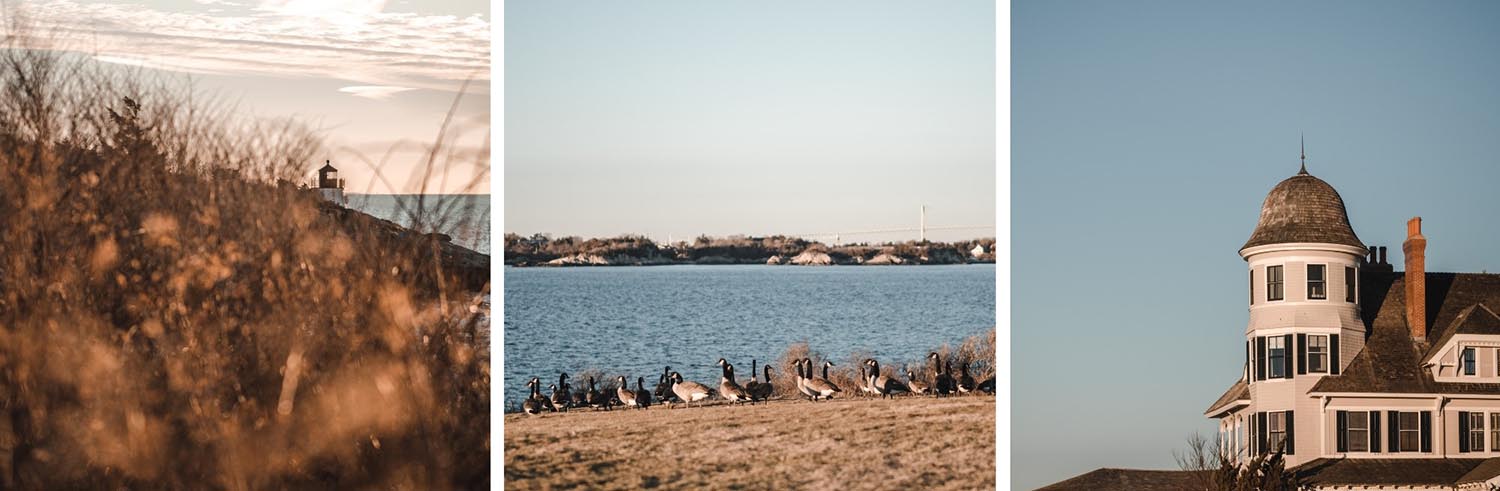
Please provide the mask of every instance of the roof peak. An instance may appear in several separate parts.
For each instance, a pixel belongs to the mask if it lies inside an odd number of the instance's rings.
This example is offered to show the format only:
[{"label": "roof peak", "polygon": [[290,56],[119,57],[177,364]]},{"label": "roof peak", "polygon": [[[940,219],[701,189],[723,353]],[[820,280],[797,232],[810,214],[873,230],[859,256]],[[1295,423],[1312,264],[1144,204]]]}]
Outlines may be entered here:
[{"label": "roof peak", "polygon": [[1306,169],[1305,141],[1305,135],[1301,139],[1301,168],[1297,175],[1310,175]]}]

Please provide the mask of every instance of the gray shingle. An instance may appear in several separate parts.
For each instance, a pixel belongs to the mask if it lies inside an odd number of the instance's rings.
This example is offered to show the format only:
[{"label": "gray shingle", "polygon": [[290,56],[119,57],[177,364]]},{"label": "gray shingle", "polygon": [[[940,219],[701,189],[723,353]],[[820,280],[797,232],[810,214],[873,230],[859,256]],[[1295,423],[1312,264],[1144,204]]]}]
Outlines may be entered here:
[{"label": "gray shingle", "polygon": [[1322,180],[1307,174],[1298,174],[1279,183],[1268,194],[1263,204],[1258,223],[1250,238],[1241,249],[1270,244],[1304,242],[1341,244],[1365,248],[1350,226],[1344,204],[1340,196],[1334,188]]}]

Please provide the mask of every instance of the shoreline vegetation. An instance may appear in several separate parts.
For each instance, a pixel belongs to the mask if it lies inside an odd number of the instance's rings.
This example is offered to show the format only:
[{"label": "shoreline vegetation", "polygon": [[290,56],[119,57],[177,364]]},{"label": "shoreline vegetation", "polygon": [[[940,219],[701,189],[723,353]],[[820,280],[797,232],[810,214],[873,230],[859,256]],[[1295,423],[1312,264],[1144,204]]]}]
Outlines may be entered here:
[{"label": "shoreline vegetation", "polygon": [[542,266],[633,266],[693,264],[706,265],[750,264],[779,265],[921,265],[994,263],[994,238],[987,238],[947,243],[914,241],[895,243],[829,245],[796,237],[780,236],[753,237],[740,235],[724,237],[701,236],[692,241],[659,244],[643,236],[628,235],[611,238],[552,237],[540,233],[529,237],[507,232],[504,238],[504,265],[519,267]]},{"label": "shoreline vegetation", "polygon": [[[480,489],[489,487],[489,361],[487,334],[488,257],[453,246],[437,234],[411,232],[392,223],[324,202],[298,185],[328,152],[317,133],[292,120],[268,121],[238,117],[232,106],[198,96],[191,85],[171,83],[66,52],[30,49],[44,44],[23,28],[9,25],[0,43],[0,230],[0,489]],[[488,168],[488,148],[470,153],[447,147],[462,128],[446,127],[424,163],[434,176],[450,168]],[[413,209],[413,230],[466,218],[471,214],[451,210]]]}]

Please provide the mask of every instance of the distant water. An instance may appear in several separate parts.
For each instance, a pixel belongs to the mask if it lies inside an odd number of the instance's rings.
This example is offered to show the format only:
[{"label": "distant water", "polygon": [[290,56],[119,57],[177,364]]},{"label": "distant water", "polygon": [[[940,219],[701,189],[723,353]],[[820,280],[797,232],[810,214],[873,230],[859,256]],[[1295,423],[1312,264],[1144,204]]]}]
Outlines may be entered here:
[{"label": "distant water", "polygon": [[[446,211],[450,216],[438,232],[449,235],[455,244],[490,255],[490,195],[426,195],[420,197],[421,212],[419,216],[428,217],[427,222],[434,223],[432,218]],[[419,195],[361,194],[349,194],[347,207],[409,227],[413,222],[412,217],[419,207]]]},{"label": "distant water", "polygon": [[965,337],[984,333],[996,325],[994,264],[935,266],[710,266],[688,265],[634,267],[504,268],[504,400],[517,404],[529,393],[525,383],[532,375],[554,384],[560,370],[572,375],[587,368],[604,369],[609,376],[645,377],[652,386],[664,365],[670,365],[687,379],[714,385],[718,379],[717,359],[724,356],[737,366],[737,376],[749,377],[751,357],[763,362],[776,360],[791,343],[807,339],[812,349],[841,361],[855,349],[866,349],[888,365],[896,361],[916,360],[944,342],[957,346]]}]

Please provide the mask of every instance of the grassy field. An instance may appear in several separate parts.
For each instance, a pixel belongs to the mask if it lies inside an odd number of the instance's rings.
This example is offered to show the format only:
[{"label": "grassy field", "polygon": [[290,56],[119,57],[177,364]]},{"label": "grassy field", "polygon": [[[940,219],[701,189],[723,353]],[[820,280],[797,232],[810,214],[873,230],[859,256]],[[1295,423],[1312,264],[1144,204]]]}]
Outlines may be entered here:
[{"label": "grassy field", "polygon": [[714,405],[694,408],[654,406],[646,410],[595,411],[586,409],[540,415],[508,414],[504,417],[505,486],[509,489],[688,489],[993,489],[995,485],[995,399],[992,395],[948,398],[909,397],[893,400],[855,398],[814,403],[803,400],[783,400],[752,406]]}]

